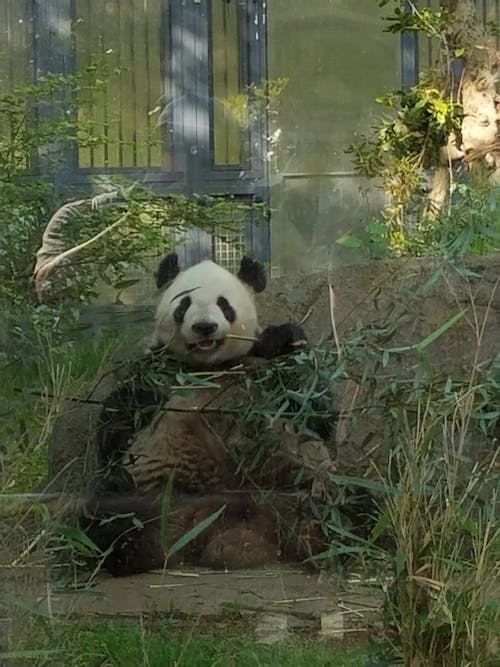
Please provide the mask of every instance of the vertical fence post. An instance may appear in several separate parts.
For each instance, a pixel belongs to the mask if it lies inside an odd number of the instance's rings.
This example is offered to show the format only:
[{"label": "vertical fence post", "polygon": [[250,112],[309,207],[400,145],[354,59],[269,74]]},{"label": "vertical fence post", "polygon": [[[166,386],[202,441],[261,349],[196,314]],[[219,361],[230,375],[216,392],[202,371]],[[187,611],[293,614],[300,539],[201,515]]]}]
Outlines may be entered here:
[{"label": "vertical fence post", "polygon": [[[401,32],[401,82],[403,90],[418,84],[419,76],[419,42],[417,33],[406,31]],[[404,0],[403,4],[406,11],[411,11],[410,3]]]}]

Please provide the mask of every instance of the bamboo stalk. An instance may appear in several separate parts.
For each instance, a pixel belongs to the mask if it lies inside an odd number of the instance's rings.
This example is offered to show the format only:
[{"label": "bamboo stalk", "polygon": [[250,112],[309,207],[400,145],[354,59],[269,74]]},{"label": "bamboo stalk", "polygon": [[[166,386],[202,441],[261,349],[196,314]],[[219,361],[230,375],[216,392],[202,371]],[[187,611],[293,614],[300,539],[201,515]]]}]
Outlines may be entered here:
[{"label": "bamboo stalk", "polygon": [[258,338],[249,336],[245,336],[234,334],[229,334],[225,337],[229,339],[243,340],[255,342],[259,339]]}]

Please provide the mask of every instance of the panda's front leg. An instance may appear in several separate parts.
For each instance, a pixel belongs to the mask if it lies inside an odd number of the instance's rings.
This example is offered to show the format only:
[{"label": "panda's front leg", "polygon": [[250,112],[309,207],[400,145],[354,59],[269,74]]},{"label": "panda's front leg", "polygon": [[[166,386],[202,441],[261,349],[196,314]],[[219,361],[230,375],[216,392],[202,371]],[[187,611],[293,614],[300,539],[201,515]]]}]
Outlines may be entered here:
[{"label": "panda's front leg", "polygon": [[254,345],[250,353],[251,355],[264,358],[269,359],[286,354],[290,354],[303,347],[307,346],[307,340],[304,330],[298,325],[292,322],[279,325],[272,325],[265,328]]}]

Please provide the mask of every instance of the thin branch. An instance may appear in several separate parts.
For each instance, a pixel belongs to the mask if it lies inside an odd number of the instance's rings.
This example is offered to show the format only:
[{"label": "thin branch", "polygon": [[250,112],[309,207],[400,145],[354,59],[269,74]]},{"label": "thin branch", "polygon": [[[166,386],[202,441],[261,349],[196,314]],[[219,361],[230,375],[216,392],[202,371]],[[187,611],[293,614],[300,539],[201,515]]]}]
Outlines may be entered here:
[{"label": "thin branch", "polygon": [[333,334],[338,356],[340,361],[341,355],[341,348],[336,323],[334,311],[335,311],[335,294],[333,286],[329,280],[328,284],[329,292],[329,306],[330,318]]}]

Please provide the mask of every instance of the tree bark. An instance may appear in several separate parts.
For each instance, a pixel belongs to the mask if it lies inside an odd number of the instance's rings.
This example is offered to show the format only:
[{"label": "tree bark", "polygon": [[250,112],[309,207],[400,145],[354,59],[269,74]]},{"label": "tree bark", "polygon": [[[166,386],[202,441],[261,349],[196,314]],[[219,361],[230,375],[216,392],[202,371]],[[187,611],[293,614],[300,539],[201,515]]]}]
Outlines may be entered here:
[{"label": "tree bark", "polygon": [[[428,215],[435,218],[446,201],[444,169],[449,168],[457,159],[464,159],[470,171],[475,172],[478,165],[487,166],[491,179],[497,182],[500,171],[500,145],[498,139],[498,115],[497,106],[499,99],[496,92],[495,75],[498,64],[496,52],[479,20],[473,0],[441,0],[441,7],[451,12],[451,23],[444,37],[447,45],[446,53],[441,53],[441,73],[451,95],[457,93],[462,104],[464,117],[461,128],[461,136],[457,138],[455,152],[450,152],[447,147],[443,149],[442,169],[437,169],[433,182],[429,200]],[[452,62],[458,54],[463,64],[463,72],[458,88],[453,76]],[[477,173],[483,175],[485,169],[478,169]]]}]

